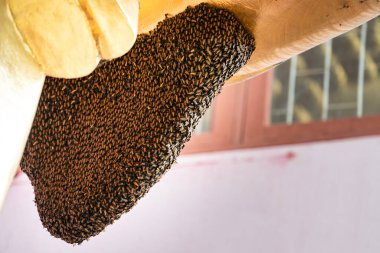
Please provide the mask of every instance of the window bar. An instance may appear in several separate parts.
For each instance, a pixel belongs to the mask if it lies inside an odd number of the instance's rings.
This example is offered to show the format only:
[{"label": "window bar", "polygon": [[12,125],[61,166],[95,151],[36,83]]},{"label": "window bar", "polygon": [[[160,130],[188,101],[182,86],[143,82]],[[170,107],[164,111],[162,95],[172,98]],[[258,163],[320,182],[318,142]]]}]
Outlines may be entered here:
[{"label": "window bar", "polygon": [[364,92],[364,88],[365,68],[365,63],[366,47],[367,27],[367,23],[366,23],[361,26],[361,30],[360,39],[361,37],[360,46],[359,60],[358,69],[358,82],[357,103],[357,117],[362,117],[363,115],[363,110]]},{"label": "window bar", "polygon": [[333,40],[330,40],[325,43],[325,57],[324,66],[323,87],[323,94],[322,115],[322,120],[325,121],[328,119],[329,103],[329,99],[330,79],[331,62],[332,50],[332,46]]},{"label": "window bar", "polygon": [[295,56],[291,58],[290,63],[289,85],[288,90],[287,110],[286,115],[286,123],[288,124],[292,124],[293,122],[293,117],[295,98],[295,88],[296,84],[297,64],[297,56]]},{"label": "window bar", "polygon": [[204,126],[203,127],[204,123],[205,117],[203,117],[198,121],[198,125],[195,128],[193,132],[194,135],[197,135],[202,134]]}]

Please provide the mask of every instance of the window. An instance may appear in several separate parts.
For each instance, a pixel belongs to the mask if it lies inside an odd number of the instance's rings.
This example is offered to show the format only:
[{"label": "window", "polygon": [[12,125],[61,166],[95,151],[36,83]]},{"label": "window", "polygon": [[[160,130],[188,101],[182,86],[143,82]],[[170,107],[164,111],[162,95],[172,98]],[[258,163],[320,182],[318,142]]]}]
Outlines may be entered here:
[{"label": "window", "polygon": [[380,19],[378,18],[364,25],[293,58],[276,68],[274,72],[274,80],[272,86],[272,103],[271,120],[272,124],[285,123],[290,124],[296,122],[306,123],[312,121],[364,116],[380,113],[380,101],[377,97],[380,92],[379,64],[380,60]]},{"label": "window", "polygon": [[189,153],[286,144],[343,138],[376,134],[380,133],[380,19],[377,18],[343,35],[290,59],[271,71],[252,79],[231,87],[225,87],[222,93],[216,100],[213,106],[203,119],[191,141],[186,145],[184,153]]}]

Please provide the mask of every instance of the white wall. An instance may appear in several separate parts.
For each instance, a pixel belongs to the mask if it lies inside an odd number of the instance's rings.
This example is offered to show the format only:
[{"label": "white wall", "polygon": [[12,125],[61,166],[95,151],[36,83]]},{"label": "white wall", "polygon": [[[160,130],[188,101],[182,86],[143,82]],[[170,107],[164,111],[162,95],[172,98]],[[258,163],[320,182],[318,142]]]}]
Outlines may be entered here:
[{"label": "white wall", "polygon": [[339,141],[250,150],[187,156],[181,156],[176,166],[169,172],[162,179],[135,208],[98,236],[79,246],[71,246],[58,239],[51,237],[41,225],[33,202],[33,193],[29,182],[25,176],[17,178],[11,189],[3,209],[0,213],[0,253],[49,252],[57,253],[62,252],[163,252],[168,253],[187,252],[228,253],[233,252],[288,253],[330,253],[351,253],[380,252],[380,136]]}]

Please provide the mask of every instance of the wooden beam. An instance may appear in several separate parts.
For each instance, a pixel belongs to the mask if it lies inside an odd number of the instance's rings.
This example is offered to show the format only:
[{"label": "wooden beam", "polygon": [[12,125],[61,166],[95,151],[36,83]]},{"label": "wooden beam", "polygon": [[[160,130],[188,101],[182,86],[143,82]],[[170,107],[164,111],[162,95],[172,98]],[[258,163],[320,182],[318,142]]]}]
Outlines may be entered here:
[{"label": "wooden beam", "polygon": [[14,28],[10,13],[7,9],[5,0],[0,0],[0,22],[1,26],[0,39],[0,210],[6,194],[15,174],[24,149],[33,120],[43,85],[45,76],[40,67],[25,47],[20,36]]}]

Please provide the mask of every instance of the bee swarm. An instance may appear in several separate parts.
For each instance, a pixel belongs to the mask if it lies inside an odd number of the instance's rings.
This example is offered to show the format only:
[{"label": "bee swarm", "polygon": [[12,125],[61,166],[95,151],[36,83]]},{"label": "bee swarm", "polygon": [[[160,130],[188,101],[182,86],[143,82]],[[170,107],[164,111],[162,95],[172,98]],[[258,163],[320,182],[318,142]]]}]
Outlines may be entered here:
[{"label": "bee swarm", "polygon": [[229,11],[206,4],[201,4],[194,7],[188,7],[184,12],[160,22],[155,29],[148,34],[139,35],[133,48],[124,56],[104,63],[88,76],[77,79],[61,79],[48,77],[45,82],[38,108],[21,163],[22,170],[28,175],[34,187],[36,204],[42,223],[53,236],[60,238],[69,243],[79,243],[99,233],[130,209],[171,166],[191,134],[197,123],[227,80],[245,64],[250,57],[255,47],[254,39]]}]

